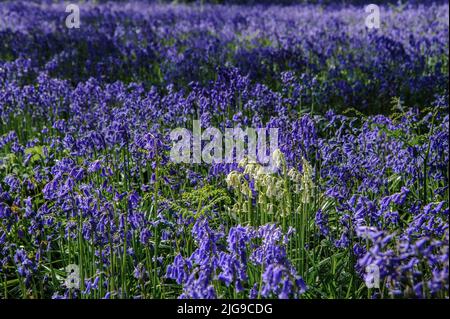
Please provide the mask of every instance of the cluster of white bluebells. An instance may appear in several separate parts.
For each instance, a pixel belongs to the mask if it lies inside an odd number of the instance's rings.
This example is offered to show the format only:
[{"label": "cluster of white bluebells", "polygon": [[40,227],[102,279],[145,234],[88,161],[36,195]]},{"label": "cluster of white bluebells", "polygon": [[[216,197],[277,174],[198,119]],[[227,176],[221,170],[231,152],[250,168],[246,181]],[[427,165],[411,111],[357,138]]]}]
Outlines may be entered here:
[{"label": "cluster of white bluebells", "polygon": [[[302,204],[308,204],[312,202],[315,190],[313,179],[313,171],[311,166],[306,159],[303,158],[302,163],[303,168],[301,173],[294,168],[287,170],[284,154],[277,148],[272,154],[272,170],[268,171],[265,167],[245,157],[239,162],[239,167],[243,168],[243,172],[235,171],[231,171],[226,178],[226,184],[248,198],[253,198],[253,193],[248,182],[252,180],[258,193],[257,203],[266,206],[268,214],[278,213],[283,216],[293,213],[300,213],[300,206],[295,207],[292,198],[293,195],[297,195]],[[245,212],[248,208],[244,205],[240,205],[244,207],[234,207],[233,211],[242,210]],[[278,206],[279,212],[276,212]],[[247,180],[246,176],[250,177]]]}]

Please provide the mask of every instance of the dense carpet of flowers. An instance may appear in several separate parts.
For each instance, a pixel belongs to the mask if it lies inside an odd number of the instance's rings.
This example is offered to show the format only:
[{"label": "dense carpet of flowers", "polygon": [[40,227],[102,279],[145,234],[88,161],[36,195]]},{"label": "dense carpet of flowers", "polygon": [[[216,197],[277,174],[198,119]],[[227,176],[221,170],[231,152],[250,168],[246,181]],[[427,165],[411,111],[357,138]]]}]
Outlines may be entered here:
[{"label": "dense carpet of flowers", "polygon": [[[363,6],[200,6],[106,3],[81,5],[81,28],[69,29],[63,24],[67,14],[63,4],[15,2],[0,3],[0,298],[449,298],[449,223],[448,4],[382,7],[382,29],[369,31],[364,24],[365,14]],[[192,128],[192,121],[198,119],[204,128],[250,127],[279,129],[279,147],[273,155],[278,170],[264,174],[255,163],[177,164],[170,160],[171,130],[178,127]],[[67,282],[74,264],[79,277],[76,287]],[[367,270],[376,267],[380,280],[378,288],[366,284],[377,275]]]}]

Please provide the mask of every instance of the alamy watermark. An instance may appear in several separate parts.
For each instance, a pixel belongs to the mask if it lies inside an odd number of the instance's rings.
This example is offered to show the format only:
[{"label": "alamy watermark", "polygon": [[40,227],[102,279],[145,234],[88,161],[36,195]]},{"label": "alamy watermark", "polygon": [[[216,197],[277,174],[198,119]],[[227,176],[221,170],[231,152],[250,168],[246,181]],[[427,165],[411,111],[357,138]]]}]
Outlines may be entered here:
[{"label": "alamy watermark", "polygon": [[365,279],[364,277],[365,283],[367,288],[380,288],[380,272],[379,267],[375,264],[371,264],[367,266],[366,265],[365,272]]},{"label": "alamy watermark", "polygon": [[368,29],[379,29],[380,27],[380,9],[378,5],[372,4],[370,4],[365,7],[365,12],[370,14],[366,17],[365,22],[365,24]]},{"label": "alamy watermark", "polygon": [[217,164],[220,163],[239,163],[245,156],[250,161],[259,164],[270,172],[275,170],[276,166],[272,158],[272,154],[278,147],[278,128],[254,128],[248,127],[244,129],[240,127],[225,128],[225,133],[214,127],[209,127],[202,130],[200,121],[194,119],[192,132],[185,128],[179,128],[175,129],[170,133],[170,137],[173,143],[170,153],[171,162],[192,164],[197,163]]},{"label": "alamy watermark", "polygon": [[[365,20],[365,24],[368,29],[380,29],[380,7],[375,4],[370,4],[365,7],[365,12],[369,14]],[[65,18],[65,23],[66,27],[70,29],[75,28],[80,28],[80,9],[78,5],[74,4],[68,4],[65,9],[65,12],[70,14]]]},{"label": "alamy watermark", "polygon": [[64,282],[64,286],[69,289],[78,289],[80,285],[80,275],[79,268],[78,266],[74,264],[70,264],[65,268],[67,275],[67,276]]},{"label": "alamy watermark", "polygon": [[65,22],[66,27],[70,29],[75,28],[80,28],[80,9],[78,5],[74,4],[70,4],[66,6],[65,12],[70,14],[66,17]]}]

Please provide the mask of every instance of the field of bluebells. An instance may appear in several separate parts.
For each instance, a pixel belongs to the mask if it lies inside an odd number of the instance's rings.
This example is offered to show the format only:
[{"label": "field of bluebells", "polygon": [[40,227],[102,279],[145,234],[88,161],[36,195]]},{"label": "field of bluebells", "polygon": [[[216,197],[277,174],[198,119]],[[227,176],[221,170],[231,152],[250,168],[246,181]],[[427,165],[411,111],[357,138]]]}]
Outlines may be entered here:
[{"label": "field of bluebells", "polygon": [[[449,4],[381,5],[381,29],[366,28],[364,5],[329,5],[253,6],[88,2],[80,4],[80,28],[67,29],[65,4],[49,1],[21,2],[0,2],[0,298],[350,298],[449,298],[449,123],[448,104]],[[278,170],[268,174],[247,158],[231,163],[174,163],[169,156],[173,142],[169,133],[176,128],[192,129],[192,121],[199,119],[203,128],[251,127],[279,129],[278,149],[271,155]]]}]

